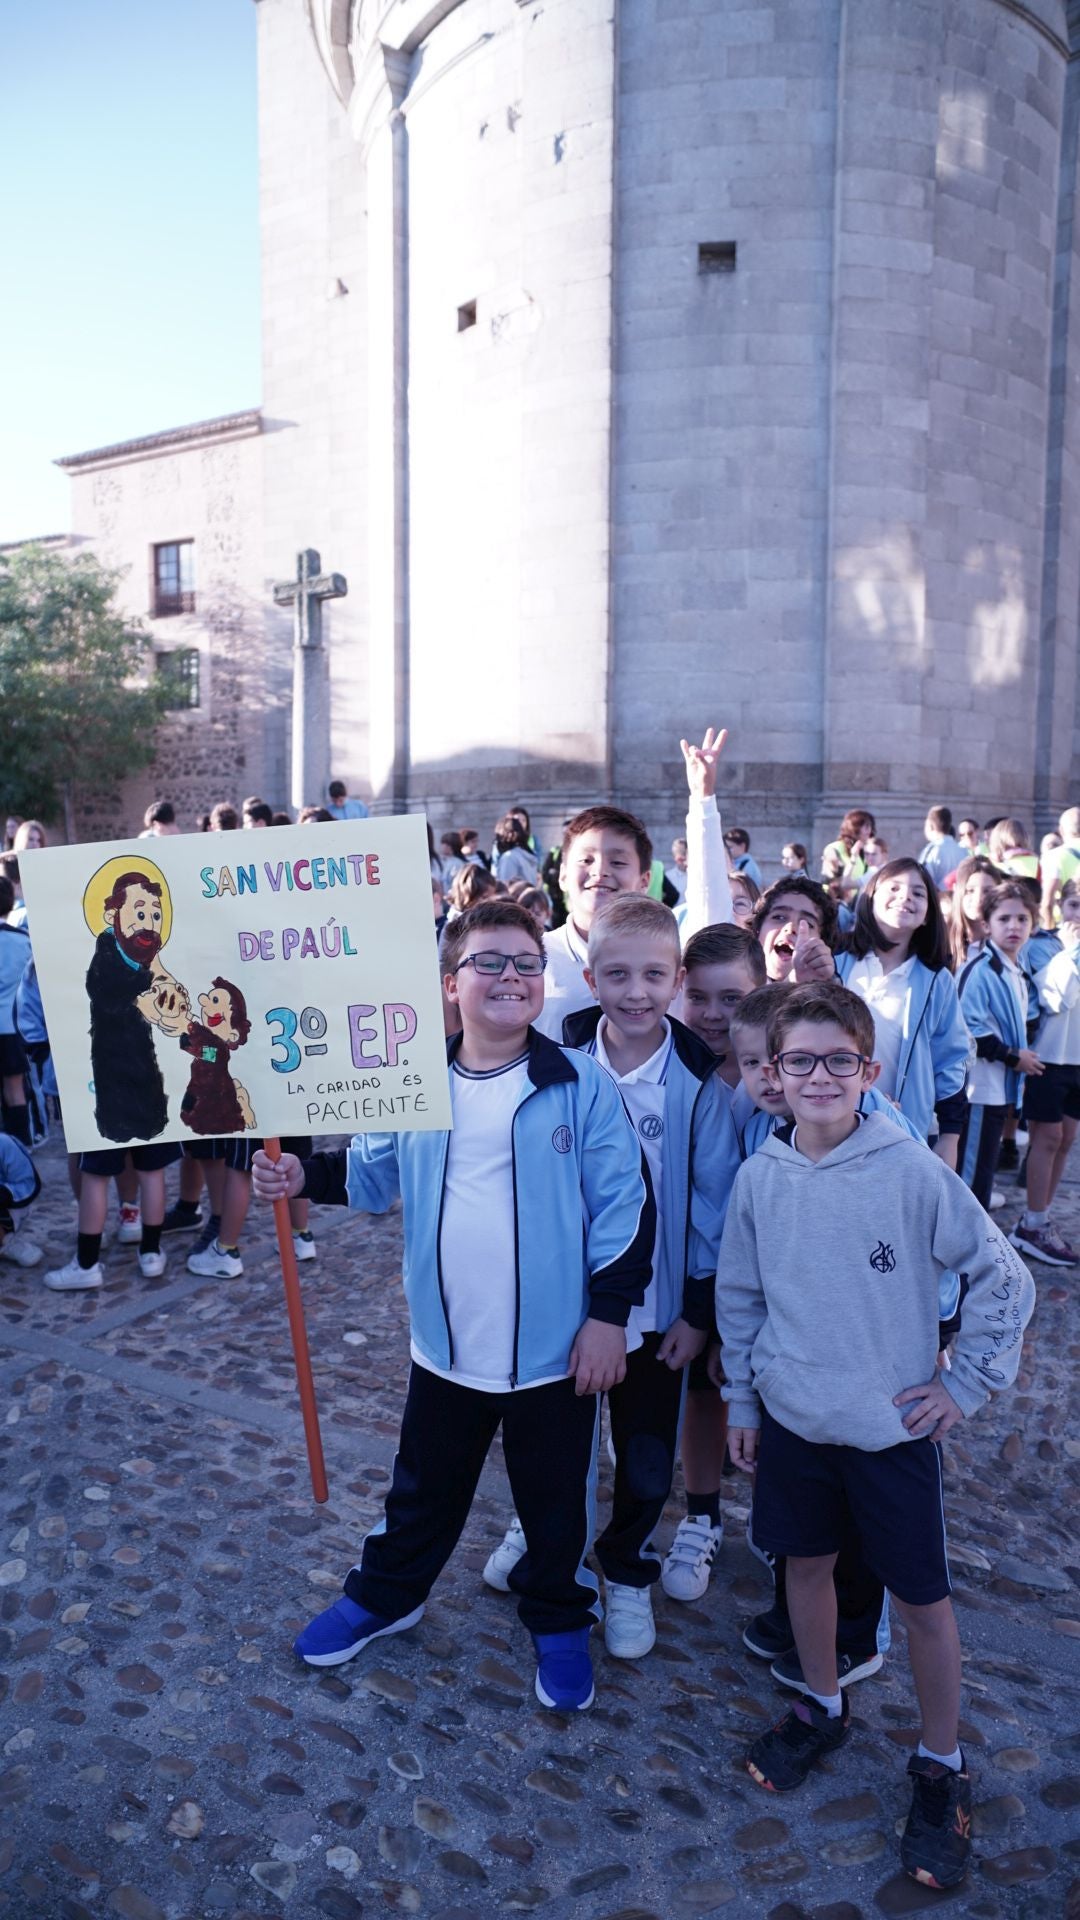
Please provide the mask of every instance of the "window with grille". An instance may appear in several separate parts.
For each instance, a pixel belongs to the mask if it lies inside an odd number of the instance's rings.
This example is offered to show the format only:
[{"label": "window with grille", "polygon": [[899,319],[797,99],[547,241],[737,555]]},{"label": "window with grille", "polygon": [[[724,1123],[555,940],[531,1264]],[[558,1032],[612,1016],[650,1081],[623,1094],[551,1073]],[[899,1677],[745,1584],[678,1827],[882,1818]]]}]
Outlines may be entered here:
[{"label": "window with grille", "polygon": [[194,541],[188,540],[154,545],[153,550],[153,617],[161,617],[194,612],[195,606]]},{"label": "window with grille", "polygon": [[159,652],[156,657],[158,673],[165,682],[168,696],[167,704],[170,710],[198,708],[200,704],[200,654],[196,648]]}]

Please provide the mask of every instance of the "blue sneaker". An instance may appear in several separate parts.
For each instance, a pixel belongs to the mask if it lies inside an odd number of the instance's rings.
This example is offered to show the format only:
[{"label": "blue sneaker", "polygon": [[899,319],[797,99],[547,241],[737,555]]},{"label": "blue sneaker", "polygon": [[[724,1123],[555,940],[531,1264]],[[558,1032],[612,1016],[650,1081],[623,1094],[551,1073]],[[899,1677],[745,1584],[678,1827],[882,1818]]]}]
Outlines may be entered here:
[{"label": "blue sneaker", "polygon": [[538,1661],[534,1692],[543,1706],[560,1710],[585,1710],[594,1702],[593,1672],[589,1651],[590,1628],[565,1633],[532,1635]]},{"label": "blue sneaker", "polygon": [[356,1655],[374,1638],[406,1631],[420,1620],[424,1612],[423,1604],[407,1615],[389,1622],[371,1613],[344,1595],[333,1606],[316,1616],[299,1634],[293,1644],[293,1651],[307,1664],[320,1667],[342,1664]]}]

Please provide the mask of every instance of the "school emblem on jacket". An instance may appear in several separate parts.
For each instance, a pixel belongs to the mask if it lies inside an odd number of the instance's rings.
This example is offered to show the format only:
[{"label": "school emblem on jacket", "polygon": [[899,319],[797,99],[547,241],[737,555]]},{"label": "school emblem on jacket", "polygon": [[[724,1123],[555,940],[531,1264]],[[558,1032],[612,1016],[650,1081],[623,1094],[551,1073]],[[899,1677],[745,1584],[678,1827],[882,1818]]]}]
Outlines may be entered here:
[{"label": "school emblem on jacket", "polygon": [[881,1240],[870,1256],[870,1266],[879,1273],[886,1274],[895,1270],[896,1260],[893,1247]]},{"label": "school emblem on jacket", "polygon": [[552,1135],[552,1143],[558,1153],[566,1155],[571,1151],[573,1144],[573,1135],[570,1127],[564,1124],[556,1128]]},{"label": "school emblem on jacket", "polygon": [[642,1138],[648,1141],[655,1141],[662,1137],[664,1130],[664,1124],[662,1116],[658,1114],[646,1114],[638,1121],[638,1129]]}]

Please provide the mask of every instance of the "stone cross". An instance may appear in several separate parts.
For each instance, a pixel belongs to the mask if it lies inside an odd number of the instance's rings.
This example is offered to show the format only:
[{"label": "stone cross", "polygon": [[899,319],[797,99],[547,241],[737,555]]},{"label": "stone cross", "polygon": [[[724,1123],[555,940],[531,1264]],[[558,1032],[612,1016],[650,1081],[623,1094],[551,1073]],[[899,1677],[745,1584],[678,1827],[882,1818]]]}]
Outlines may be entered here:
[{"label": "stone cross", "polygon": [[325,657],[322,646],[322,602],[347,594],[347,580],[339,573],[323,574],[318,551],[308,548],[298,553],[295,579],[273,585],[274,604],[293,607],[293,693],[291,796],[293,808],[325,804],[325,787],[329,769],[328,693]]}]

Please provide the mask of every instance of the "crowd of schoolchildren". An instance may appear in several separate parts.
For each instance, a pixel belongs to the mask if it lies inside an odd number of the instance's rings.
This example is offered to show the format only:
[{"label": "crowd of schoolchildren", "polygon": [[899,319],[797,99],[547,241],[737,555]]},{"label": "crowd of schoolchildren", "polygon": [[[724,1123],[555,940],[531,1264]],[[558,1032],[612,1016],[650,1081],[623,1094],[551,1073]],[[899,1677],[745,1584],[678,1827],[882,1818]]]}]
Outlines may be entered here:
[{"label": "crowd of schoolchildren", "polygon": [[[686,831],[666,872],[640,819],[611,806],[588,807],[568,821],[555,856],[541,859],[522,808],[501,818],[490,857],[466,831],[429,848],[446,1017],[453,1131],[360,1136],[333,1152],[296,1141],[275,1163],[251,1143],[196,1176],[221,1202],[202,1273],[239,1273],[236,1239],[250,1197],[289,1200],[301,1240],[310,1202],[382,1213],[401,1197],[412,1366],[386,1511],[335,1603],[300,1632],[295,1651],[310,1666],[334,1666],[414,1623],[463,1530],[492,1439],[499,1430],[515,1509],[483,1572],[489,1586],[512,1592],[535,1648],[538,1700],[566,1714],[593,1702],[590,1632],[599,1621],[614,1658],[643,1659],[654,1645],[652,1587],[685,1604],[703,1598],[722,1539],[720,1495],[725,1462],[753,1477],[748,1542],[774,1574],[773,1604],[744,1627],[743,1642],[793,1694],[793,1706],[745,1755],[750,1775],[771,1791],[793,1790],[849,1733],[847,1686],[879,1669],[889,1644],[889,1600],[903,1619],[922,1720],[900,1857],[927,1886],[957,1885],[970,1856],[971,1784],[959,1740],[960,1647],[949,1593],[940,1440],[1014,1380],[1035,1290],[1025,1259],[1065,1268],[1079,1260],[1052,1220],[1053,1201],[1080,1118],[1080,808],[1063,814],[1054,844],[1033,852],[1020,821],[959,822],[933,807],[919,858],[892,858],[865,810],[849,813],[812,879],[802,843],[784,846],[782,876],[764,889],[745,831],[722,828],[714,793],[723,737],[709,730],[700,746],[682,742],[690,792]],[[38,1176],[12,1128],[0,1172],[3,1228],[34,1198]],[[1027,1206],[1007,1240],[992,1220],[997,1168],[1016,1164],[1025,1130]],[[193,1176],[169,1214],[135,1158],[145,1220],[192,1228],[202,1220]],[[597,1531],[597,1456],[604,1396],[615,1472],[610,1516]],[[655,1539],[680,1459],[686,1508],[665,1554]],[[0,981],[14,977],[1,956],[14,905],[0,891]],[[102,1225],[106,1177],[83,1158],[93,1180]],[[0,1028],[24,1034],[6,994]],[[77,1271],[102,1243],[84,1244],[82,1199]]]}]

